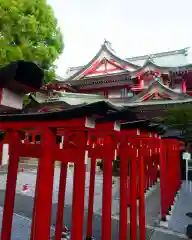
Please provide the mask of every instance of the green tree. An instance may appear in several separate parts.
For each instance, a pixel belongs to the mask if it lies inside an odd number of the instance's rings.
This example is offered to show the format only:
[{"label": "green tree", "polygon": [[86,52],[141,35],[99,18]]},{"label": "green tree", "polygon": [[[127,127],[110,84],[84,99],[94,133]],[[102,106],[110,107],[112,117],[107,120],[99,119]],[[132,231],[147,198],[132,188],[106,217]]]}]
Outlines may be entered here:
[{"label": "green tree", "polygon": [[176,107],[168,110],[166,114],[164,119],[164,123],[170,128],[176,129],[180,130],[182,135],[187,139],[192,137],[192,106],[190,105],[180,105]]},{"label": "green tree", "polygon": [[55,70],[56,66],[54,64],[55,61],[62,52],[64,46],[61,32],[57,24],[52,7],[48,4],[46,0],[0,0],[0,15],[1,19],[0,24],[0,66],[6,65],[12,61],[19,60],[26,60],[33,61],[39,65],[45,72],[45,82],[49,82],[53,78],[55,74]]}]

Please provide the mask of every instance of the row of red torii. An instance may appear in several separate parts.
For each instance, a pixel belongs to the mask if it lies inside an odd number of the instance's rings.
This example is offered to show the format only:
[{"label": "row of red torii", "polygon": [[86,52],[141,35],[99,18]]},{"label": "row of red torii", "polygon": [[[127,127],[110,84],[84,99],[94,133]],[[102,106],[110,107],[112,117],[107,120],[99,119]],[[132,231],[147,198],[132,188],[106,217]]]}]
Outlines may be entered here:
[{"label": "row of red torii", "polygon": [[[50,231],[52,204],[52,198],[54,174],[54,163],[56,160],[61,162],[61,168],[55,234],[55,239],[60,240],[63,226],[64,204],[66,187],[67,169],[69,161],[74,163],[74,174],[72,208],[72,216],[71,239],[76,240],[83,239],[84,214],[85,177],[86,167],[85,156],[87,153],[91,161],[88,212],[86,239],[91,239],[92,235],[92,229],[96,164],[96,159],[103,159],[104,168],[103,173],[102,217],[101,230],[101,240],[107,240],[111,239],[112,188],[112,163],[114,159],[115,153],[120,157],[120,198],[119,202],[120,206],[119,223],[119,239],[124,240],[129,236],[133,240],[137,239],[138,229],[137,217],[139,217],[139,240],[146,240],[145,213],[145,190],[154,185],[158,178],[158,173],[160,168],[161,210],[161,216],[165,221],[166,215],[174,201],[175,196],[181,185],[180,172],[180,152],[181,142],[175,139],[161,139],[159,135],[155,132],[150,132],[146,129],[140,129],[138,121],[138,127],[130,127],[130,123],[124,123],[122,128],[118,120],[102,121],[95,121],[95,115],[99,116],[99,120],[104,119],[106,114],[110,110],[110,106],[104,102],[99,102],[71,109],[49,113],[0,115],[0,129],[5,132],[4,142],[9,143],[9,157],[7,181],[1,233],[1,240],[7,240],[11,239],[11,231],[19,160],[21,156],[24,157],[39,158],[38,167],[31,233],[31,240],[45,240],[50,239]],[[29,134],[42,136],[37,144],[34,139],[31,143],[28,138]],[[60,145],[56,141],[56,135],[64,136]],[[130,221],[130,232],[128,232],[128,221]],[[130,216],[128,216],[128,204],[130,207]],[[137,213],[137,202],[139,202],[139,210]]]}]

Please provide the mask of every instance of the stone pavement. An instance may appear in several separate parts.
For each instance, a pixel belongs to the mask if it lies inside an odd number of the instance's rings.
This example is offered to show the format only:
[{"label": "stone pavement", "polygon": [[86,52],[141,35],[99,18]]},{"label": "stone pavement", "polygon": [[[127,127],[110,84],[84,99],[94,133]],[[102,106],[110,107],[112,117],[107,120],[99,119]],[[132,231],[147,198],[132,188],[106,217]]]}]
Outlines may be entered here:
[{"label": "stone pavement", "polygon": [[[14,212],[19,215],[14,215],[13,223],[12,236],[11,240],[25,240],[29,238],[31,222],[33,207],[33,199],[36,180],[36,172],[34,168],[34,170],[30,169],[30,172],[18,173],[17,192],[15,201]],[[158,183],[155,189],[150,193],[146,199],[146,221],[147,227],[146,234],[147,240],[162,240],[160,239],[180,240],[184,239],[183,236],[170,232],[165,231],[157,227],[159,222],[160,206],[160,188]],[[102,176],[98,175],[96,179],[95,204],[94,208],[93,229],[95,240],[99,240],[101,232],[101,213],[102,185]],[[112,240],[118,240],[119,224],[118,216],[119,212],[119,182],[117,178],[117,180],[113,187],[113,203],[112,210],[113,208],[112,229]],[[71,216],[72,210],[71,206],[72,198],[72,184],[73,182],[72,173],[69,172],[67,183],[68,183],[66,201],[66,205],[64,209],[64,223],[68,226],[70,231],[71,225]],[[55,172],[54,191],[53,195],[52,216],[52,225],[56,224],[55,223],[56,217],[57,201],[58,187],[59,173],[57,168]],[[6,174],[0,174],[0,206],[4,207],[3,206],[4,202],[4,192],[6,181]],[[21,194],[21,185],[26,182],[30,187],[30,191],[24,195],[25,194]],[[86,186],[85,209],[86,210],[88,195],[88,189],[89,175],[87,172],[86,179]],[[85,211],[85,221],[84,226],[86,226],[87,212]],[[2,217],[2,210],[0,207],[0,224]],[[85,227],[83,231],[86,231]]]},{"label": "stone pavement", "polygon": [[157,183],[155,188],[146,199],[145,203],[146,211],[146,224],[150,226],[157,226],[159,225],[160,215],[160,208],[161,210],[160,201],[160,183]]},{"label": "stone pavement", "polygon": [[186,182],[184,180],[183,182],[180,193],[175,204],[171,217],[171,218],[168,223],[168,227],[170,230],[179,232],[185,234],[187,225],[190,224],[192,224],[192,219],[186,216],[187,211],[188,212],[192,212],[192,187],[190,192],[190,186],[186,186]]},{"label": "stone pavement", "polygon": [[177,234],[165,231],[165,232],[160,229],[161,230],[152,230],[152,235],[146,240],[182,240],[187,239],[187,237]]},{"label": "stone pavement", "polygon": [[[182,234],[181,234],[164,229],[163,229],[159,227],[160,219],[160,212],[161,208],[160,203],[160,183],[157,183],[156,187],[146,199],[146,224],[147,232],[146,230],[147,239],[152,240],[179,240],[186,239],[186,237]],[[148,231],[151,230],[150,232]]]},{"label": "stone pavement", "polygon": [[[17,215],[14,216],[12,233],[12,237],[11,240],[27,240],[30,232],[32,214],[33,198],[29,196],[25,196],[17,193],[16,198],[14,212],[20,215],[21,215],[21,217]],[[180,237],[171,233],[163,232],[163,230],[153,227],[148,226],[146,232],[147,240],[181,240],[185,238],[181,237]],[[100,238],[101,228],[101,215],[99,214],[95,214],[93,220],[93,231],[95,239],[95,240],[99,240]],[[112,218],[112,240],[116,240],[118,239],[119,223],[118,219],[117,219]],[[71,224],[71,206],[66,206],[64,210],[64,219],[65,223],[69,228],[70,230]],[[53,203],[52,210],[52,225],[56,224],[55,223],[56,217],[56,211],[57,205]],[[4,192],[2,189],[0,192],[0,205],[3,205],[4,197]],[[0,223],[1,221],[2,215],[2,211],[0,211]],[[85,224],[84,224],[86,227],[86,221],[87,211],[85,214]]]}]

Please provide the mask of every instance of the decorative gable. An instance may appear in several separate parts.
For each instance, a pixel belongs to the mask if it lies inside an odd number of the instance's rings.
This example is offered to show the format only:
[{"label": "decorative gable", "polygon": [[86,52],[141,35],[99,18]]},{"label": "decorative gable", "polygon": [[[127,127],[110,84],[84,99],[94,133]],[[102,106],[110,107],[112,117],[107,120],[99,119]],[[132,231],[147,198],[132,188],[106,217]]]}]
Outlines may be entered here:
[{"label": "decorative gable", "polygon": [[178,93],[167,87],[161,83],[160,78],[157,79],[159,80],[156,80],[146,89],[142,91],[142,92],[130,99],[130,102],[140,102],[156,100],[183,100],[191,98],[187,95],[182,93]]},{"label": "decorative gable", "polygon": [[106,58],[102,58],[101,60],[97,60],[92,66],[85,71],[81,77],[81,78],[86,77],[96,76],[99,75],[110,74],[125,71],[126,69],[124,67],[112,60],[110,60]]},{"label": "decorative gable", "polygon": [[157,91],[153,93],[148,94],[150,95],[145,95],[143,99],[143,101],[152,100],[171,100],[171,97],[164,93],[160,93]]}]

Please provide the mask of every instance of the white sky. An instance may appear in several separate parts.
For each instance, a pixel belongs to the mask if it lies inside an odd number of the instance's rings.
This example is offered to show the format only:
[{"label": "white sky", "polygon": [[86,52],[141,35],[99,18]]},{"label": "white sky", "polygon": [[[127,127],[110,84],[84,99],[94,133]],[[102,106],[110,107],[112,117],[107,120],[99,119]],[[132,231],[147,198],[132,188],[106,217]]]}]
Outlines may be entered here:
[{"label": "white sky", "polygon": [[111,42],[113,47],[119,56],[128,57],[151,53],[177,49],[187,47],[192,45],[192,0],[116,0],[67,0],[48,0],[54,10],[60,26],[62,30],[64,38],[65,48],[63,53],[58,61],[58,69],[57,71],[60,76],[64,76],[67,68],[73,66],[83,65],[92,59],[99,49],[105,38]]}]

